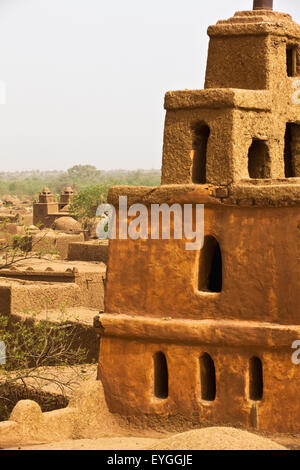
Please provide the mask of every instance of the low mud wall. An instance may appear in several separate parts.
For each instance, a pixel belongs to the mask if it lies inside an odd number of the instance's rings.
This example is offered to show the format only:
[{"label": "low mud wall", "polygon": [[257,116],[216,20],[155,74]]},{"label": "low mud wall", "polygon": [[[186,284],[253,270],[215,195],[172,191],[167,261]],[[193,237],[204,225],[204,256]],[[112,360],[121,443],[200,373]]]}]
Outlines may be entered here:
[{"label": "low mud wall", "polygon": [[81,243],[75,242],[69,244],[68,251],[68,260],[73,261],[77,260],[78,261],[99,261],[107,264],[108,258],[108,249],[109,247],[108,242],[87,242]]}]

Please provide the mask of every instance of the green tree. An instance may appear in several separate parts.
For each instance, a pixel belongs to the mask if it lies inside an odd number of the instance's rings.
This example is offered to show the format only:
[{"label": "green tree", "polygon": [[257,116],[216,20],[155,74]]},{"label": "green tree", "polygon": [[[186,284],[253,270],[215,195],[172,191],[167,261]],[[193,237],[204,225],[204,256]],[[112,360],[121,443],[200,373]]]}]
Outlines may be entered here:
[{"label": "green tree", "polygon": [[99,179],[101,175],[101,171],[96,168],[95,166],[89,165],[76,165],[66,171],[69,179],[73,182],[78,183],[83,182],[86,184],[93,182],[99,181]]},{"label": "green tree", "polygon": [[96,217],[96,212],[97,208],[101,203],[106,202],[109,185],[105,184],[99,184],[97,185],[89,186],[82,189],[80,191],[77,195],[74,196],[70,209],[70,213],[78,220],[80,221],[84,228],[89,229],[94,222]]}]

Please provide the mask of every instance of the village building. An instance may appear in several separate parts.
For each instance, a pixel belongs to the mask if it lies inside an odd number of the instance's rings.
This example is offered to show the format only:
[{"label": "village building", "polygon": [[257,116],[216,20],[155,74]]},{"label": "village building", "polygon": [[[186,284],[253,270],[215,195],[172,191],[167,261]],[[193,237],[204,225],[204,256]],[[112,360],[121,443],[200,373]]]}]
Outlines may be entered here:
[{"label": "village building", "polygon": [[223,20],[208,29],[210,39],[204,90],[167,92],[165,99],[166,113],[161,186],[156,188],[134,187],[115,187],[110,190],[109,202],[117,207],[119,196],[127,196],[130,204],[204,204],[205,236],[203,249],[196,251],[185,250],[186,240],[114,239],[110,241],[104,313],[100,316],[102,337],[99,364],[99,374],[110,410],[128,416],[182,417],[202,425],[226,425],[252,427],[259,430],[277,432],[300,432],[300,401],[299,397],[300,369],[292,360],[294,341],[300,339],[300,28],[289,14],[274,12],[270,0],[254,0],[254,11],[240,11],[228,20]]},{"label": "village building", "polygon": [[[107,274],[105,280],[105,265],[93,260],[96,241],[74,243],[69,259],[87,259],[91,261],[67,261],[21,260],[14,268],[1,271],[2,308],[8,316],[25,315],[24,308],[34,308],[50,297],[56,310],[66,301],[77,311],[88,308],[87,317],[96,309],[104,312],[95,318],[95,331],[101,338],[97,380],[88,381],[76,391],[67,408],[43,413],[36,401],[22,400],[17,403],[8,421],[0,423],[0,440],[2,446],[59,441],[74,439],[93,439],[98,436],[123,436],[124,426],[130,426],[130,436],[147,426],[153,430],[166,429],[170,432],[208,426],[211,440],[217,435],[219,446],[226,426],[233,446],[239,444],[235,437],[241,427],[253,429],[252,438],[266,431],[278,439],[278,433],[286,433],[288,442],[299,433],[300,338],[300,169],[300,28],[288,14],[273,12],[273,0],[254,0],[253,10],[240,12],[208,29],[210,40],[204,90],[168,92],[165,99],[166,114],[161,187],[112,187],[108,198],[120,217],[119,196],[127,196],[129,205],[142,202],[148,209],[153,204],[204,205],[204,244],[198,250],[186,250],[187,237],[163,239],[140,236],[137,240],[115,237],[109,243]],[[187,442],[177,435],[180,448],[191,449],[191,433]],[[39,204],[52,204],[51,194],[45,191]],[[162,438],[162,447],[150,446],[151,449],[174,449]],[[197,445],[209,445],[201,442],[202,430],[197,430]],[[249,433],[243,433],[243,448],[247,448]],[[105,297],[103,306],[103,287],[105,282]]]},{"label": "village building", "polygon": [[58,217],[68,216],[68,212],[70,204],[74,195],[74,192],[71,187],[66,187],[61,193],[60,197],[60,201],[56,201],[53,194],[48,187],[44,187],[39,196],[39,201],[33,204],[33,224],[37,226],[41,226],[47,228],[51,228]]}]

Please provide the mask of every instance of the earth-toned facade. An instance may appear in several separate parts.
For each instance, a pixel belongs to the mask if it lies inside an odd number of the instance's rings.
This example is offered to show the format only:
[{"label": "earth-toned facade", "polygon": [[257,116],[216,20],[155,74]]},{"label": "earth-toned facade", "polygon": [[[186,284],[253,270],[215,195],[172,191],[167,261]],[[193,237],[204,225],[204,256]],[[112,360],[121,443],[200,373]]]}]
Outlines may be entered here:
[{"label": "earth-toned facade", "polygon": [[68,215],[68,210],[74,196],[74,192],[71,187],[66,187],[61,193],[59,202],[55,200],[53,193],[51,192],[49,188],[45,187],[40,193],[38,202],[34,202],[33,207],[33,225],[39,225],[45,227],[52,227],[56,219],[60,217]]},{"label": "earth-toned facade", "polygon": [[300,28],[289,15],[272,11],[272,2],[254,2],[254,10],[240,12],[208,29],[210,40],[204,90],[168,92],[165,99],[166,114],[161,187],[156,188],[136,187],[115,187],[110,190],[109,202],[117,207],[120,196],[128,196],[128,204],[204,204],[205,238],[202,250],[190,251],[185,249],[186,240],[118,239],[110,241],[106,291],[105,312],[101,316],[101,341],[99,373],[111,411],[133,416],[148,415],[178,417],[202,424],[228,424],[275,432],[300,432],[300,366],[292,363],[293,343],[300,338]]}]

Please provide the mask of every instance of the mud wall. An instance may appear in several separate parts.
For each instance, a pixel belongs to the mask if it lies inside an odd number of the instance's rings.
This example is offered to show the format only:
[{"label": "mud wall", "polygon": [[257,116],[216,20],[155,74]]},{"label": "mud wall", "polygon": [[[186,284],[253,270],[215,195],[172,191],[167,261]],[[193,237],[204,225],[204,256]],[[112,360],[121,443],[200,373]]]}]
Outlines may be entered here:
[{"label": "mud wall", "polygon": [[9,315],[11,310],[11,291],[9,287],[5,286],[0,286],[0,314],[7,315]]},{"label": "mud wall", "polygon": [[266,208],[214,206],[205,208],[205,234],[214,236],[219,243],[222,256],[223,287],[220,293],[202,291],[198,290],[198,275],[200,267],[200,252],[185,250],[185,240],[111,240],[110,247],[105,311],[109,313],[123,313],[131,315],[148,315],[152,317],[164,317],[202,319],[228,319],[253,320],[286,324],[299,324],[300,284],[300,256],[299,231],[300,213],[299,207]]},{"label": "mud wall", "polygon": [[68,244],[68,254],[67,259],[73,261],[97,261],[104,262],[106,265],[108,258],[108,243],[104,242],[96,242],[98,243],[91,242],[79,243],[81,242],[76,242]]},{"label": "mud wall", "polygon": [[[109,407],[114,412],[119,412],[125,415],[149,415],[185,417],[202,425],[231,425],[275,432],[299,432],[300,428],[299,422],[300,404],[298,393],[300,382],[300,366],[293,365],[291,358],[291,350],[269,351],[258,345],[257,348],[233,348],[220,346],[202,345],[197,346],[153,343],[113,338],[103,338],[101,342],[100,363],[100,376],[103,382]],[[207,352],[214,361],[216,381],[216,395],[213,401],[203,400],[201,394],[200,357]],[[154,374],[153,357],[158,351],[162,351],[166,357],[168,369],[168,396],[165,400],[157,398],[154,393]],[[252,356],[259,356],[263,365],[263,399],[258,401],[251,400],[249,394],[249,362]],[[114,380],[110,380],[112,369],[114,373]]]}]

